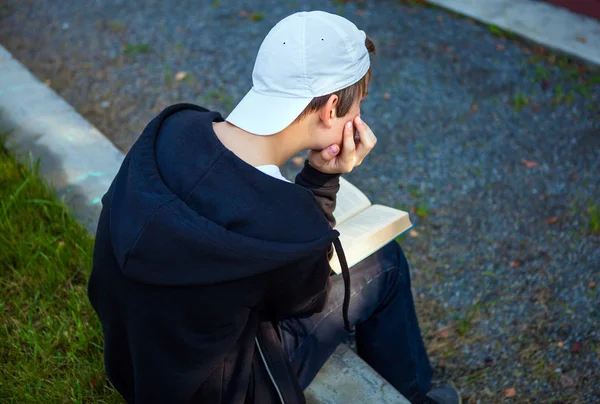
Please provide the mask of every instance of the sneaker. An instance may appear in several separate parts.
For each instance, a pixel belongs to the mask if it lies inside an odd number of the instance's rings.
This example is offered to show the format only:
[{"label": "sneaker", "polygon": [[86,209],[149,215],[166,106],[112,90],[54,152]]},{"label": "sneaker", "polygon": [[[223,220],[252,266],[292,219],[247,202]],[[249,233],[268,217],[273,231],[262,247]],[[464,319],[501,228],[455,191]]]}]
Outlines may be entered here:
[{"label": "sneaker", "polygon": [[429,403],[434,404],[462,404],[462,400],[459,393],[457,389],[450,385],[443,385],[430,390],[426,395]]}]

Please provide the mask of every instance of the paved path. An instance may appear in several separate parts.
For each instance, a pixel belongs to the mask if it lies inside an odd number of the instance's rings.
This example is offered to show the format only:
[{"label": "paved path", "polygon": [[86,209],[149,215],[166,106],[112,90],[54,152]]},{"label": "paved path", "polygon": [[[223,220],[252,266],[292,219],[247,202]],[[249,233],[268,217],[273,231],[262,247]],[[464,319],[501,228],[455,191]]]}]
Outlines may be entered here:
[{"label": "paved path", "polygon": [[[71,2],[7,0],[0,8],[0,43],[125,151],[150,118],[163,107],[178,101],[190,101],[227,112],[249,87],[254,55],[268,29],[285,15],[301,9],[320,8],[345,14],[369,34],[378,44],[379,54],[374,63],[375,82],[362,111],[381,141],[365,165],[348,177],[377,202],[412,208],[418,236],[402,240],[412,267],[417,306],[438,379],[455,381],[472,401],[502,402],[506,388],[515,387],[518,400],[589,402],[600,400],[599,316],[600,294],[594,284],[600,281],[600,236],[594,232],[600,212],[600,77],[534,47],[501,37],[503,33],[436,8],[410,7],[391,0],[331,3],[318,1],[180,1],[178,8],[163,0]],[[184,81],[174,79],[178,71],[188,72]]]}]

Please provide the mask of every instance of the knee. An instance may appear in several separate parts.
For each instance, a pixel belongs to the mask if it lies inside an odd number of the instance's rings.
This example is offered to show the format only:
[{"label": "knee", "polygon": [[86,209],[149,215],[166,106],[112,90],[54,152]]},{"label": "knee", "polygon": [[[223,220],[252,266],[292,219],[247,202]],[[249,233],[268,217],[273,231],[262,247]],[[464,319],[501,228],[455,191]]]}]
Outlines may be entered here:
[{"label": "knee", "polygon": [[383,257],[387,269],[394,273],[394,277],[397,281],[397,282],[410,284],[410,277],[408,261],[400,245],[396,242],[392,241],[381,250]]}]

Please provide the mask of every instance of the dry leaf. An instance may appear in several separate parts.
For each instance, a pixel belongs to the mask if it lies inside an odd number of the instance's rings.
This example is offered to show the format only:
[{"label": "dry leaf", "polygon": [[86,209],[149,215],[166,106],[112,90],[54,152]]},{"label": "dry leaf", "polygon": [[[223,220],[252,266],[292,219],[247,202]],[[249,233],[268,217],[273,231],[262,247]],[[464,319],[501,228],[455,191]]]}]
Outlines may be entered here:
[{"label": "dry leaf", "polygon": [[571,346],[570,351],[573,353],[577,353],[582,349],[583,345],[581,341],[577,341]]},{"label": "dry leaf", "polygon": [[505,45],[503,44],[497,44],[496,46],[496,50],[499,51],[504,51],[505,49]]},{"label": "dry leaf", "polygon": [[522,162],[522,164],[526,166],[528,168],[535,168],[539,167],[539,164],[533,161],[523,159]]},{"label": "dry leaf", "polygon": [[579,179],[579,175],[576,173],[572,173],[570,177],[571,177],[572,180],[577,180]]},{"label": "dry leaf", "polygon": [[294,157],[293,156],[292,161],[295,165],[300,166],[303,164],[304,160],[304,158],[300,157]]},{"label": "dry leaf", "polygon": [[587,43],[587,38],[585,37],[576,37],[576,40],[579,42],[584,44]]},{"label": "dry leaf", "polygon": [[521,262],[517,261],[514,261],[510,263],[510,267],[512,268],[516,268],[521,266]]},{"label": "dry leaf", "polygon": [[510,388],[505,389],[504,394],[505,398],[511,398],[516,396],[516,389],[512,387]]},{"label": "dry leaf", "polygon": [[596,286],[596,282],[592,280],[592,282],[591,280],[588,284],[588,286],[590,289],[594,289]]},{"label": "dry leaf", "polygon": [[552,217],[546,220],[545,223],[546,224],[548,225],[557,223],[558,222],[558,218],[555,216],[556,217]]},{"label": "dry leaf", "polygon": [[530,55],[532,53],[530,49],[526,47],[523,47],[522,50],[523,54],[528,55]]},{"label": "dry leaf", "polygon": [[445,339],[449,338],[449,331],[446,329],[444,329],[439,332],[439,334],[440,338]]},{"label": "dry leaf", "polygon": [[389,100],[391,98],[391,94],[389,92],[385,92],[387,93],[384,93],[383,98],[387,100]]},{"label": "dry leaf", "polygon": [[356,14],[360,16],[363,16],[365,14],[365,10],[360,10],[360,9],[356,11]]},{"label": "dry leaf", "polygon": [[473,104],[470,109],[470,112],[473,113],[477,111],[478,110],[478,106],[477,104]]},{"label": "dry leaf", "polygon": [[187,73],[183,71],[180,71],[175,74],[175,79],[176,81],[180,81],[184,80],[187,76]]},{"label": "dry leaf", "polygon": [[532,110],[535,111],[539,111],[541,109],[541,105],[539,104],[535,104],[532,106]]},{"label": "dry leaf", "polygon": [[418,237],[419,233],[416,230],[412,229],[408,231],[410,232],[409,233],[410,237],[414,238]]},{"label": "dry leaf", "polygon": [[243,10],[238,13],[238,15],[239,17],[244,18],[248,16],[248,12],[244,10]]},{"label": "dry leaf", "polygon": [[560,341],[557,343],[558,348],[562,348],[564,347],[564,343]]}]

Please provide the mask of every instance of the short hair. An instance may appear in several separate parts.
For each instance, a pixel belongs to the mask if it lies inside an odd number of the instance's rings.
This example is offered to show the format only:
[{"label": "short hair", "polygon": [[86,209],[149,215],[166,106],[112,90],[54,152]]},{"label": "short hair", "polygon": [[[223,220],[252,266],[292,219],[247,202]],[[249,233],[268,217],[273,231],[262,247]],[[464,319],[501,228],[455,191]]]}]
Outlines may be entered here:
[{"label": "short hair", "polygon": [[[338,96],[337,113],[339,117],[345,116],[349,111],[355,101],[359,98],[365,97],[371,82],[372,74],[372,70],[370,66],[367,73],[357,82],[345,88],[329,94],[313,98],[309,104],[300,115],[296,118],[295,122],[299,121],[309,114],[320,109],[326,104],[330,97],[334,94]],[[376,47],[371,38],[367,36],[365,40],[365,45],[370,55],[371,54],[376,54]]]}]

